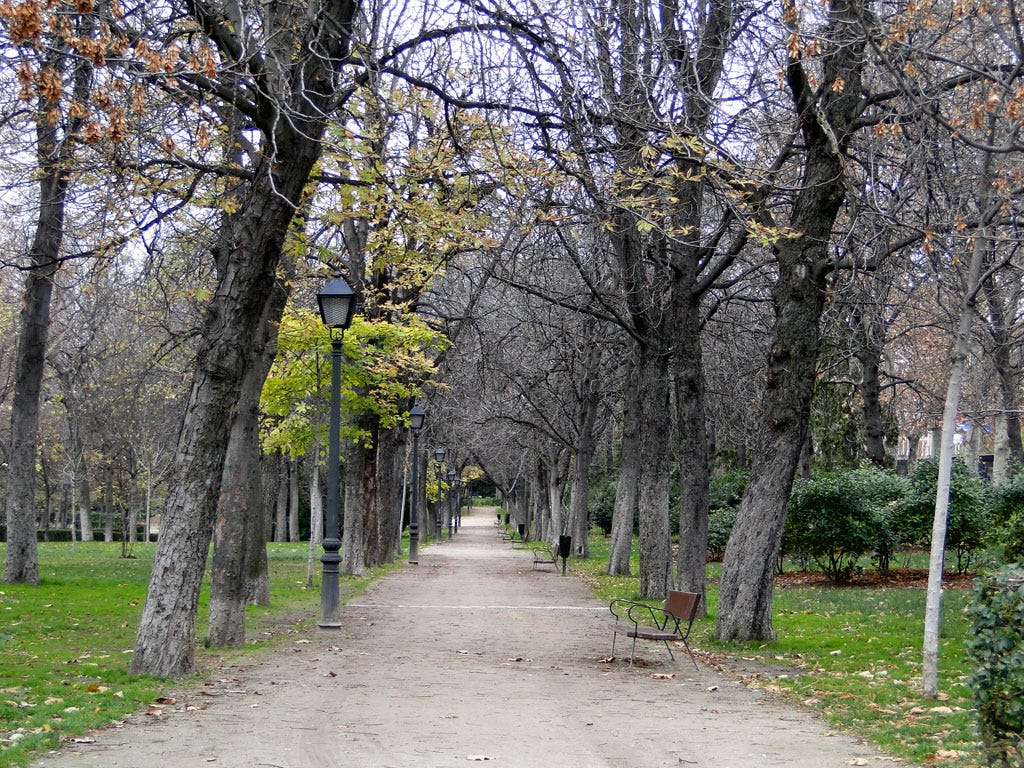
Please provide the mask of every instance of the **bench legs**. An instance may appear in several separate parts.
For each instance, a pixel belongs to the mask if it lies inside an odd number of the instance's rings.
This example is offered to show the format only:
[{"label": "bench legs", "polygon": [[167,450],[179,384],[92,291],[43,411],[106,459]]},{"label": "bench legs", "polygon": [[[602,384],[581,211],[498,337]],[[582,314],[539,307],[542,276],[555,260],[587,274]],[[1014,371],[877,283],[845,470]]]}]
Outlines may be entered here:
[{"label": "bench legs", "polygon": [[[680,638],[697,671],[701,670],[696,661],[686,639]],[[634,634],[632,638],[631,654],[629,663],[632,666],[634,662],[637,638]],[[672,661],[676,661],[674,655],[668,640],[662,640]],[[618,632],[613,632],[613,639],[612,654],[614,657],[616,643]]]}]

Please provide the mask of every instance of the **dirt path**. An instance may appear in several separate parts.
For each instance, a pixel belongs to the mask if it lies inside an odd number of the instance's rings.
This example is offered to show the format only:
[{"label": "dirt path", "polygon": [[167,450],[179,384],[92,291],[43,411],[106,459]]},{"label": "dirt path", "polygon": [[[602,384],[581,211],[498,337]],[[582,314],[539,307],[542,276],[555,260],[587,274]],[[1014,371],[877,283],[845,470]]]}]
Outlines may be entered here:
[{"label": "dirt path", "polygon": [[630,668],[623,658],[608,664],[611,640],[606,606],[590,596],[584,585],[549,566],[533,571],[531,555],[500,540],[488,512],[467,517],[455,540],[421,549],[419,566],[397,569],[346,606],[340,631],[310,630],[297,641],[259,659],[227,667],[215,685],[169,707],[161,718],[139,715],[120,728],[97,732],[93,744],[76,744],[36,760],[32,768],[174,768],[207,765],[235,768],[437,768],[487,762],[502,768],[652,768],[656,766],[829,768],[873,764],[888,758],[849,737],[831,733],[821,722],[758,691],[744,688],[729,675],[703,667],[697,672],[682,648],[672,663],[662,646],[649,644],[640,652],[649,665]]}]

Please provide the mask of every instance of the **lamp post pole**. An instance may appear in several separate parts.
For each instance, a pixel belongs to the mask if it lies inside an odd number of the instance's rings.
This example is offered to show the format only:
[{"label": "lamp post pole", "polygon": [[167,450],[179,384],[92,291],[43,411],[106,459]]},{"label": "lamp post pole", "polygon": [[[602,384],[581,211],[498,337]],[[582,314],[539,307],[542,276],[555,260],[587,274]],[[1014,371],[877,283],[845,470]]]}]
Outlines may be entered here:
[{"label": "lamp post pole", "polygon": [[[321,591],[321,613],[318,626],[322,628],[340,628],[339,585],[340,543],[339,532],[339,473],[340,451],[340,392],[342,357],[342,342],[344,330],[351,322],[355,306],[355,292],[339,277],[328,282],[318,297],[323,322],[331,331],[332,352],[331,356],[332,372],[329,431],[327,512],[322,556],[323,572]],[[332,333],[336,328],[340,331],[336,336]]]},{"label": "lamp post pole", "polygon": [[456,476],[455,481],[456,496],[455,507],[455,532],[458,533],[461,522],[461,498],[462,482],[461,477]]},{"label": "lamp post pole", "polygon": [[417,509],[419,488],[418,475],[418,437],[425,420],[425,411],[417,404],[410,410],[410,427],[413,438],[412,463],[412,494],[410,514],[410,531],[409,564],[418,564],[418,540],[419,536],[418,513]]},{"label": "lamp post pole", "polygon": [[434,453],[436,464],[435,468],[438,482],[437,510],[435,522],[436,536],[439,543],[442,539],[443,511],[443,477],[441,469],[441,464],[443,461],[446,453],[444,448],[437,448]]},{"label": "lamp post pole", "polygon": [[454,470],[450,469],[447,472],[447,478],[449,482],[448,503],[449,510],[448,513],[448,535],[450,541],[453,536],[453,531],[454,519],[453,504],[455,493],[455,482],[456,474]]}]

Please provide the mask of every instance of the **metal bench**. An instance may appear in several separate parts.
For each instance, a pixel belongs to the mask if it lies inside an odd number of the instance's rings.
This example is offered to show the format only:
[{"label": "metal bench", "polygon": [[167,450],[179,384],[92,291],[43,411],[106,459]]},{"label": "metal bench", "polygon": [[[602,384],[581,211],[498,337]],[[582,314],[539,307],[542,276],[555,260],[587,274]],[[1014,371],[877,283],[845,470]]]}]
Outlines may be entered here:
[{"label": "metal bench", "polygon": [[700,669],[688,644],[688,637],[698,612],[700,594],[671,590],[662,607],[621,599],[612,600],[608,608],[614,617],[612,654],[614,655],[616,637],[620,634],[632,638],[631,665],[634,661],[637,639],[663,641],[673,661],[675,660],[669,642],[674,641],[682,642],[698,671]]},{"label": "metal bench", "polygon": [[533,569],[535,570],[538,565],[552,564],[557,565],[558,545],[549,545],[547,547],[533,550]]}]

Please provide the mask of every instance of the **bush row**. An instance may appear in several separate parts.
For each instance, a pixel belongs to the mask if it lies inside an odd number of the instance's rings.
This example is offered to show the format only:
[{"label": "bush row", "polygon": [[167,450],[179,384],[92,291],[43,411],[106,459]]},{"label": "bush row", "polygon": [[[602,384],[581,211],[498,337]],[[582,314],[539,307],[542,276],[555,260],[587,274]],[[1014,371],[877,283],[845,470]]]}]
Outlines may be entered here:
[{"label": "bush row", "polygon": [[[51,528],[47,533],[38,528],[37,533],[37,541],[64,542],[70,542],[72,533],[69,529],[57,528]],[[0,541],[6,542],[6,524],[0,524]],[[113,532],[113,541],[118,542],[122,541],[122,532],[116,528]],[[101,529],[94,534],[94,540],[99,541],[103,541],[103,533]],[[141,541],[144,537],[144,532],[140,526],[138,540]],[[75,535],[76,539],[80,541],[81,532],[76,530]],[[149,539],[153,542],[156,538],[155,534]]]},{"label": "bush row", "polygon": [[[839,582],[848,580],[865,554],[870,554],[877,568],[886,572],[900,552],[930,545],[938,478],[937,462],[919,462],[907,478],[871,467],[817,474],[796,483],[790,502],[783,542],[783,553],[809,568],[812,564]],[[1024,473],[1008,483],[985,487],[980,477],[961,461],[955,461],[952,470],[946,546],[955,556],[955,567],[963,573],[981,551],[993,552],[994,558],[1008,563],[1024,558]],[[711,493],[713,509],[709,521],[709,558],[720,558],[724,551],[742,492],[743,473],[733,473],[718,480]]]}]

